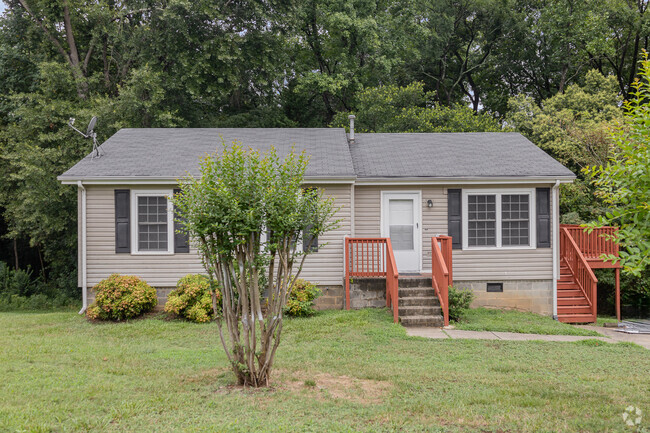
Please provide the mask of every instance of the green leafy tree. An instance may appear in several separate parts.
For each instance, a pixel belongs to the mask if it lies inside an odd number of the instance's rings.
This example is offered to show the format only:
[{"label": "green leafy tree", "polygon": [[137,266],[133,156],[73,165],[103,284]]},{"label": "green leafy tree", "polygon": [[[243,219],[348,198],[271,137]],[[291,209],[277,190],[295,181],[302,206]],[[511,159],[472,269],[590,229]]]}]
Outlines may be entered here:
[{"label": "green leafy tree", "polygon": [[[650,101],[650,62],[646,53],[640,67],[640,76],[633,84],[632,98],[625,102],[625,116],[622,124],[613,134],[615,148],[606,164],[588,167],[585,171],[593,176],[597,194],[612,208],[605,215],[600,217],[598,223],[591,223],[590,227],[601,225],[614,225],[619,227],[615,241],[622,247],[619,260],[625,271],[637,276],[650,266]],[[609,260],[618,260],[612,256]]]},{"label": "green leafy tree", "polygon": [[[297,155],[293,151],[282,161],[273,150],[263,155],[236,144],[202,161],[200,179],[190,177],[181,183],[181,193],[174,198],[174,203],[185,222],[185,227],[196,242],[209,278],[220,283],[222,299],[220,309],[213,293],[213,306],[222,343],[239,384],[254,387],[267,386],[276,351],[281,339],[284,309],[310,249],[305,252],[299,246],[337,226],[338,221],[333,219],[335,211],[332,198],[324,198],[319,190],[303,188],[304,174],[308,161],[304,154]],[[262,312],[262,292],[267,289],[266,312]],[[228,338],[224,338],[223,327],[225,321]],[[262,233],[266,233],[266,240],[262,241]]]},{"label": "green leafy tree", "polygon": [[512,126],[541,148],[573,171],[579,177],[572,185],[562,185],[561,208],[563,223],[580,223],[593,220],[604,212],[605,206],[595,195],[588,175],[581,170],[586,167],[605,164],[611,154],[614,144],[609,131],[622,119],[621,99],[617,91],[617,85],[615,77],[605,77],[593,69],[587,73],[584,86],[575,84],[569,85],[565,91],[545,100],[541,107],[536,104],[532,97],[521,95],[511,98],[506,123]]},{"label": "green leafy tree", "polygon": [[[479,132],[502,131],[500,124],[492,117],[484,113],[476,113],[469,107],[458,105],[450,107],[431,104],[433,93],[424,91],[424,83],[416,82],[403,87],[391,85],[365,89],[356,96],[358,100],[355,111],[356,121],[355,126],[359,132]],[[334,118],[332,126],[347,127],[349,112],[338,112]]]}]

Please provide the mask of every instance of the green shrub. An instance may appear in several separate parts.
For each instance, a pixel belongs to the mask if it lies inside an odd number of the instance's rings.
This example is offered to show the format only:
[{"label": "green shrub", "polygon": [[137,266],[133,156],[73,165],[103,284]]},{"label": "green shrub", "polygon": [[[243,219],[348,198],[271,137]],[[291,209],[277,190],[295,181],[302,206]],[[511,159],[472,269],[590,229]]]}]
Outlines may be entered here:
[{"label": "green shrub", "polygon": [[32,271],[29,267],[25,270],[20,269],[16,270],[9,266],[4,262],[0,262],[0,295],[6,296],[17,295],[23,297],[27,297],[36,293],[39,284],[39,280],[32,277]]},{"label": "green shrub", "polygon": [[165,312],[171,313],[197,323],[203,323],[211,321],[214,317],[214,313],[212,305],[212,290],[216,291],[218,305],[220,304],[221,294],[218,287],[212,288],[208,276],[197,274],[189,274],[179,280],[176,287],[168,296],[164,309]]},{"label": "green shrub", "polygon": [[316,311],[314,308],[314,301],[321,293],[320,289],[313,284],[305,280],[299,279],[295,281],[286,306],[284,312],[286,315],[296,317],[305,317],[313,315]]},{"label": "green shrub", "polygon": [[450,285],[448,294],[449,312],[449,319],[452,321],[459,321],[470,307],[471,304],[475,297],[474,293],[468,289],[460,289]]},{"label": "green shrub", "polygon": [[135,276],[122,276],[118,274],[113,274],[98,284],[92,289],[95,293],[95,302],[88,307],[86,314],[88,318],[102,320],[124,320],[133,318],[150,311],[157,305],[157,301],[156,290],[142,280]]}]

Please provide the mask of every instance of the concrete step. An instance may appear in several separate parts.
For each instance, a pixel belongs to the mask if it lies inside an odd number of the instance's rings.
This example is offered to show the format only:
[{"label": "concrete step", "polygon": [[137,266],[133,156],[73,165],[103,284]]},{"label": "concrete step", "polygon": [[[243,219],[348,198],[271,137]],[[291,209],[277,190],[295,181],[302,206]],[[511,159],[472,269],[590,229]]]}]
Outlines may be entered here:
[{"label": "concrete step", "polygon": [[440,306],[439,299],[435,296],[418,296],[414,297],[403,297],[399,299],[399,307],[408,306]]},{"label": "concrete step", "polygon": [[403,276],[405,277],[400,276],[398,279],[398,284],[400,288],[421,287],[427,287],[432,288],[432,281],[431,277],[417,276]]},{"label": "concrete step", "polygon": [[442,315],[441,306],[405,306],[403,307],[398,307],[398,313],[399,317],[425,316]]},{"label": "concrete step", "polygon": [[399,298],[418,297],[435,297],[435,293],[432,287],[405,287],[401,285],[401,281],[400,279],[399,294]]},{"label": "concrete step", "polygon": [[406,327],[444,327],[444,321],[442,315],[436,316],[412,316],[404,317],[400,318],[401,324]]}]

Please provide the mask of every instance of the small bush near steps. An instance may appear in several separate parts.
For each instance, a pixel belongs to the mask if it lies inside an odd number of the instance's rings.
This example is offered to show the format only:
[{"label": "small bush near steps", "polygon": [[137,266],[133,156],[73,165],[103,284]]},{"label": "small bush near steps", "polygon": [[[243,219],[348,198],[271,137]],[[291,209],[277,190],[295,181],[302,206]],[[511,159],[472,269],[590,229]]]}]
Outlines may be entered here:
[{"label": "small bush near steps", "polygon": [[319,288],[306,280],[298,279],[294,283],[290,296],[284,311],[285,315],[296,317],[307,317],[313,315],[316,311],[314,308],[314,301],[321,293]]},{"label": "small bush near steps", "polygon": [[475,297],[475,295],[470,289],[461,289],[450,285],[448,293],[449,313],[449,320],[458,322],[466,313]]},{"label": "small bush near steps", "polygon": [[131,319],[139,316],[152,310],[157,304],[156,290],[138,277],[134,276],[124,276],[117,274],[113,274],[99,283],[93,289],[95,292],[95,302],[88,307],[86,314],[88,318],[95,320],[110,320],[117,321]]},{"label": "small bush near steps", "polygon": [[[214,319],[214,313],[212,305],[212,288],[209,280],[207,276],[198,274],[189,274],[179,280],[176,287],[168,296],[164,309],[165,312],[177,315],[193,322],[202,323],[208,322]],[[218,305],[221,298],[221,294],[218,288],[214,288],[216,291]]]}]

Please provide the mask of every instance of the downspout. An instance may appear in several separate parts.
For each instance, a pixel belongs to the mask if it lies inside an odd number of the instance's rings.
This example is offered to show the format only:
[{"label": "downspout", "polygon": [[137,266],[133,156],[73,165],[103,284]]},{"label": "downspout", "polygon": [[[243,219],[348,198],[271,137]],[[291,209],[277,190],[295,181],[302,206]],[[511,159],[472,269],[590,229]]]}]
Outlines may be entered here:
[{"label": "downspout", "polygon": [[86,190],[81,181],[77,181],[77,185],[81,190],[81,232],[81,267],[80,271],[82,276],[82,308],[79,312],[79,314],[84,314],[88,306],[87,301],[87,274],[86,269],[87,251],[86,228],[87,224],[86,217]]},{"label": "downspout", "polygon": [[552,189],[552,194],[553,212],[552,216],[553,238],[552,243],[553,277],[553,319],[558,320],[557,301],[557,285],[558,279],[559,257],[559,229],[560,231],[559,222],[559,190],[560,180],[557,180]]}]

